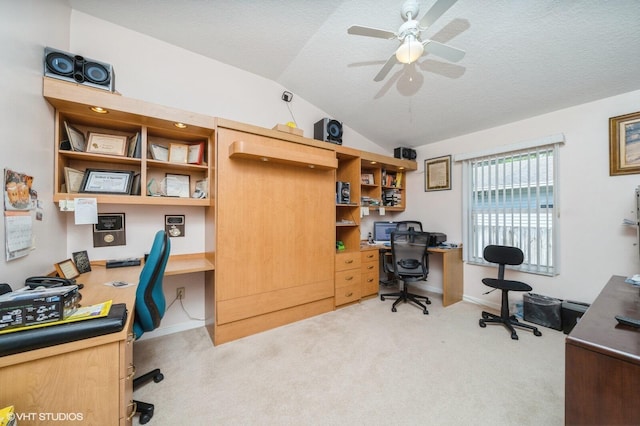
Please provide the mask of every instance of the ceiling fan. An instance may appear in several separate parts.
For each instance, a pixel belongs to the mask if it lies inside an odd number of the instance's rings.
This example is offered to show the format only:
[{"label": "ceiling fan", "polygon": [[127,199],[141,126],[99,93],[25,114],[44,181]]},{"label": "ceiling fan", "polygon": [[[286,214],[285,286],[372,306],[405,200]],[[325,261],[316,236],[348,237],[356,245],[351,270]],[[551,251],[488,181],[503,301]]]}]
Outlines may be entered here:
[{"label": "ceiling fan", "polygon": [[430,53],[453,62],[461,60],[465,56],[465,51],[428,39],[421,41],[420,34],[427,29],[458,0],[437,0],[429,10],[420,20],[416,20],[419,10],[418,0],[406,0],[402,7],[401,16],[406,22],[400,26],[397,32],[357,25],[350,26],[347,34],[366,36],[387,39],[397,38],[401,43],[395,53],[391,55],[373,81],[380,81],[384,79],[394,65],[398,63],[410,64],[414,62],[425,53]]}]

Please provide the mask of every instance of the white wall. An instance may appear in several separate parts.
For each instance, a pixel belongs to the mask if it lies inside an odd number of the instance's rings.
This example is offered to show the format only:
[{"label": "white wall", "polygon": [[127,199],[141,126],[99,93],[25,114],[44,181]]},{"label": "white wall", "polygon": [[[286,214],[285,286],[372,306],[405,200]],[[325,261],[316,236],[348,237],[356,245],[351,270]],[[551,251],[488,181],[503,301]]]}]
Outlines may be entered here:
[{"label": "white wall", "polygon": [[[535,293],[591,303],[612,275],[628,276],[640,272],[640,261],[635,230],[621,225],[623,218],[635,219],[635,189],[640,183],[640,175],[609,176],[609,145],[608,118],[640,110],[640,90],[552,113],[423,146],[418,149],[419,171],[408,176],[409,205],[402,217],[420,219],[430,230],[446,232],[451,242],[461,242],[462,211],[461,206],[461,163],[454,164],[452,170],[452,191],[424,192],[424,160],[442,155],[475,152],[488,148],[560,133],[565,134],[566,144],[560,148],[559,162],[560,259],[561,272],[557,277],[551,277],[511,272],[510,276],[529,283],[533,286]],[[485,267],[465,265],[465,298],[498,306],[500,295],[498,291],[486,296],[481,294],[489,289],[480,282],[482,277],[495,275],[495,270]]]},{"label": "white wall", "polygon": [[27,256],[7,262],[4,248],[5,230],[4,219],[0,221],[3,249],[0,258],[0,282],[9,283],[14,289],[22,287],[26,277],[52,271],[54,263],[65,259],[64,254],[67,250],[66,225],[52,203],[53,151],[53,111],[42,96],[43,51],[45,46],[52,44],[67,48],[69,40],[69,10],[64,0],[40,1],[33,0],[13,1],[1,0],[0,5],[0,55],[2,62],[0,76],[0,112],[1,128],[0,147],[2,152],[0,166],[3,174],[6,168],[34,176],[33,186],[43,204],[43,221],[37,221],[32,213],[34,250]]}]

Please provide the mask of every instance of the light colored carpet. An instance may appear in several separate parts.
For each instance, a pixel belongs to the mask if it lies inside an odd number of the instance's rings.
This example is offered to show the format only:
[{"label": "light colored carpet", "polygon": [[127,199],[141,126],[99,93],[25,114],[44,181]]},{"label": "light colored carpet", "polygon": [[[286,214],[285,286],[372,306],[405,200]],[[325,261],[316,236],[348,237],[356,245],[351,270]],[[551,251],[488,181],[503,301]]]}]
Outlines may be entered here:
[{"label": "light colored carpet", "polygon": [[140,373],[159,366],[166,378],[160,384],[150,383],[135,391],[134,398],[156,404],[152,425],[435,425],[562,425],[564,418],[564,350],[565,334],[541,326],[542,337],[535,337],[530,331],[518,331],[520,340],[514,341],[502,325],[477,326],[483,307],[463,301],[443,309],[440,295],[429,294],[433,302],[428,316],[412,305],[400,304],[396,313],[390,311],[392,301],[375,298],[322,315],[214,347],[204,327],[138,342],[133,349],[137,369]]}]

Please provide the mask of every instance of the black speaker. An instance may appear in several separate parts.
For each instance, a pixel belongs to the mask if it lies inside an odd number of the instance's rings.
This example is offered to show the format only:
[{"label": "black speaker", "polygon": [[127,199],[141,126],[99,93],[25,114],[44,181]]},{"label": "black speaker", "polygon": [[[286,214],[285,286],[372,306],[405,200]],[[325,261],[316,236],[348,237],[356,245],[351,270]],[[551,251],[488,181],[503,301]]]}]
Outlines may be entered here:
[{"label": "black speaker", "polygon": [[394,149],[394,157],[397,158],[402,159],[415,160],[417,156],[415,149],[399,147]]},{"label": "black speaker", "polygon": [[342,136],[343,134],[342,123],[336,120],[325,118],[314,124],[314,139],[329,142],[340,145],[342,145]]},{"label": "black speaker", "polygon": [[336,202],[339,204],[350,204],[350,182],[336,181]]},{"label": "black speaker", "polygon": [[48,77],[56,78],[97,88],[110,91],[115,91],[115,77],[112,66],[108,64],[48,47],[46,47],[44,53],[44,75]]}]

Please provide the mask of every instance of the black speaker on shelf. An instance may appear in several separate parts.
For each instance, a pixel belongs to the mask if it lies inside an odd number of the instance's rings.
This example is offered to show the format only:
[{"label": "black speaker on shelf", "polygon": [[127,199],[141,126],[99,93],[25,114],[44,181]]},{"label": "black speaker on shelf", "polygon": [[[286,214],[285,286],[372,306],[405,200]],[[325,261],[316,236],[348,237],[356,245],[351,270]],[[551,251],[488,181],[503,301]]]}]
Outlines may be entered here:
[{"label": "black speaker on shelf", "polygon": [[343,132],[342,123],[336,120],[325,118],[314,124],[314,139],[333,143],[335,144],[342,145],[342,138]]},{"label": "black speaker on shelf", "polygon": [[415,150],[410,148],[399,147],[394,149],[394,157],[397,158],[402,159],[415,160],[417,156],[416,152]]},{"label": "black speaker on shelf", "polygon": [[115,91],[115,77],[112,65],[108,64],[81,56],[48,47],[46,47],[44,53],[44,75],[50,77],[81,84],[100,89],[111,91]]},{"label": "black speaker on shelf", "polygon": [[350,182],[336,181],[336,193],[337,197],[336,202],[339,204],[350,204]]}]

